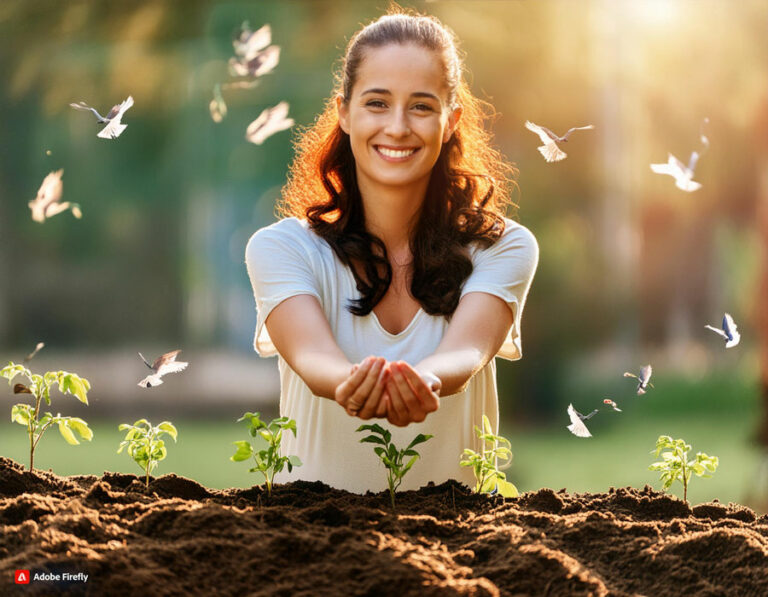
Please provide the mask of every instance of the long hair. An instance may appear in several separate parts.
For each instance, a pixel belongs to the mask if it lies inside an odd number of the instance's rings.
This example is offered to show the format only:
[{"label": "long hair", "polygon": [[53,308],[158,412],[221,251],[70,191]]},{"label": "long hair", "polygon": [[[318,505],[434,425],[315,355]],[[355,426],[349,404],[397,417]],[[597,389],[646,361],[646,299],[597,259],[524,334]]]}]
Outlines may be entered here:
[{"label": "long hair", "polygon": [[349,42],[341,68],[337,74],[334,92],[314,124],[302,131],[295,145],[296,155],[277,207],[278,216],[306,219],[311,229],[328,243],[338,257],[353,273],[360,298],[351,300],[347,307],[354,315],[368,315],[387,292],[392,279],[392,270],[383,241],[366,230],[362,202],[356,178],[355,160],[348,135],[339,127],[335,98],[340,93],[344,101],[349,101],[366,48],[376,48],[391,44],[413,44],[437,52],[443,61],[450,106],[462,106],[462,115],[449,141],[444,144],[431,174],[426,193],[410,242],[414,265],[410,292],[428,314],[450,317],[457,307],[462,286],[473,270],[467,246],[476,241],[488,248],[503,234],[505,209],[511,202],[509,193],[516,170],[491,145],[491,133],[483,126],[493,107],[472,95],[466,82],[454,35],[435,18],[407,13],[398,7],[356,33]]}]

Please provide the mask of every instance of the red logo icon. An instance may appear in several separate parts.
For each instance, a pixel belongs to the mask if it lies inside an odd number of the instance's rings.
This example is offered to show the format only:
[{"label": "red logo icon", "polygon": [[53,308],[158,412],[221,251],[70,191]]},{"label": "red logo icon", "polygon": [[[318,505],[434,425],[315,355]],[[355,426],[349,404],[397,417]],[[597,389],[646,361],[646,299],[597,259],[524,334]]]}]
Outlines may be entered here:
[{"label": "red logo icon", "polygon": [[16,584],[30,584],[30,574],[29,570],[15,570],[15,574],[14,576]]}]

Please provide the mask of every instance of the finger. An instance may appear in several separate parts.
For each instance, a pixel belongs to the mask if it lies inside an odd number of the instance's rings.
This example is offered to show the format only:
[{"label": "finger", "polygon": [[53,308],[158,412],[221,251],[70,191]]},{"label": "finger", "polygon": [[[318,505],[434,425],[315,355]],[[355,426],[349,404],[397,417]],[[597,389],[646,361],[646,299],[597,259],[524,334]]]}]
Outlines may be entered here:
[{"label": "finger", "polygon": [[[399,362],[395,362],[392,368],[393,374],[393,378],[403,404],[407,412],[407,418],[412,421],[417,422],[422,422],[426,416],[427,412],[419,397],[413,387],[410,385],[403,372],[403,365]],[[423,386],[423,381],[419,380],[419,384]]]},{"label": "finger", "polygon": [[404,403],[395,380],[395,371],[394,367],[390,368],[391,373],[390,378],[387,383],[386,389],[390,399],[388,413],[388,420],[394,424],[398,424],[394,421],[407,419],[408,411]]},{"label": "finger", "polygon": [[375,415],[376,418],[385,418],[389,409],[390,399],[385,387],[376,412]]},{"label": "finger", "polygon": [[365,376],[361,382],[349,398],[347,404],[355,409],[355,415],[362,409],[371,393],[374,389],[377,383],[386,360],[380,357],[373,360],[373,364],[369,367]]},{"label": "finger", "polygon": [[378,377],[375,383],[358,414],[358,417],[365,420],[372,418],[376,413],[379,408],[379,404],[382,396],[385,392],[386,382],[389,376],[388,365],[384,359],[382,359],[383,363],[380,370]]},{"label": "finger", "polygon": [[343,382],[337,386],[334,397],[337,403],[345,408],[350,397],[360,384],[367,374],[374,361],[374,357],[368,357],[361,362],[357,370],[353,373]]},{"label": "finger", "polygon": [[423,409],[427,412],[433,412],[439,408],[439,401],[437,395],[416,370],[406,363],[406,366],[401,368],[405,378],[414,389]]}]

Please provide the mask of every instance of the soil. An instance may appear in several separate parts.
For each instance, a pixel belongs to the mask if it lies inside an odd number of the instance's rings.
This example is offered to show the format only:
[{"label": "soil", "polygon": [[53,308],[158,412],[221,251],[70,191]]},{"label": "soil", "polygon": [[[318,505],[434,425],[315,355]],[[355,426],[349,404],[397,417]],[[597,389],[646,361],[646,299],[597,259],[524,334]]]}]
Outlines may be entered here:
[{"label": "soil", "polygon": [[[276,485],[270,498],[261,488],[212,490],[173,474],[153,479],[147,492],[138,476],[122,474],[62,477],[49,472],[27,472],[14,461],[0,457],[0,595],[249,595],[253,596],[432,595],[555,595],[709,595],[768,596],[768,518],[738,504],[707,503],[691,507],[675,496],[659,493],[648,487],[611,489],[608,493],[578,494],[542,489],[513,499],[472,494],[467,486],[451,481],[397,494],[396,512],[392,512],[388,493],[356,495],[314,481]],[[54,574],[87,573],[88,581],[34,580],[28,585],[14,585],[14,570]]]}]

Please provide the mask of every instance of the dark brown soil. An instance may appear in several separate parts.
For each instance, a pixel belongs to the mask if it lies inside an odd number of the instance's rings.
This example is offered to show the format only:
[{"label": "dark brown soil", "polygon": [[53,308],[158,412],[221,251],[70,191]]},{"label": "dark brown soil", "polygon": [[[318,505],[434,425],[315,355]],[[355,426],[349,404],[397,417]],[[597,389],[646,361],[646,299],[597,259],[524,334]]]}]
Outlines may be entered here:
[{"label": "dark brown soil", "polygon": [[[317,483],[298,482],[276,486],[270,500],[260,488],[214,491],[172,474],[152,480],[148,494],[134,475],[107,473],[102,477],[61,477],[45,472],[28,473],[12,460],[0,458],[0,594],[5,595],[271,595],[297,596],[388,595],[531,595],[768,596],[768,516],[757,518],[750,509],[734,504],[707,503],[691,508],[676,497],[645,489],[623,488],[600,494],[572,494],[545,489],[513,499],[472,495],[466,486],[451,482],[397,495],[397,513],[391,511],[388,494],[358,496]],[[88,573],[88,582],[37,581],[25,586],[13,584],[15,569],[54,573]]]}]

